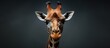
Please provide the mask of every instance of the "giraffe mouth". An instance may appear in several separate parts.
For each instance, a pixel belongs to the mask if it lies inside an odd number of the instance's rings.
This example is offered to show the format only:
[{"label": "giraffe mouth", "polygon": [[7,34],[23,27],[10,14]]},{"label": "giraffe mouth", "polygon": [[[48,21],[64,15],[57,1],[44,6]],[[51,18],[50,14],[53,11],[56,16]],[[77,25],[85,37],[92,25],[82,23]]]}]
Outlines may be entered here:
[{"label": "giraffe mouth", "polygon": [[54,33],[54,32],[50,34],[50,38],[51,36],[54,40],[58,40],[61,36],[61,33],[57,32],[59,33]]}]

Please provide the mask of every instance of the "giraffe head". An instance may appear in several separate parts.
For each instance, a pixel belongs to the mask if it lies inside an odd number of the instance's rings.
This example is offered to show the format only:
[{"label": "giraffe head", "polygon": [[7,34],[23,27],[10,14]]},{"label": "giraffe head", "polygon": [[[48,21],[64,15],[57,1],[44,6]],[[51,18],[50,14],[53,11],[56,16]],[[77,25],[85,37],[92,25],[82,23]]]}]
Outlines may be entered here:
[{"label": "giraffe head", "polygon": [[47,4],[47,14],[42,13],[44,12],[37,11],[35,12],[39,20],[44,21],[46,23],[49,35],[52,39],[57,40],[61,37],[61,34],[63,30],[63,26],[64,22],[70,20],[72,17],[74,13],[74,11],[69,11],[64,14],[62,14],[61,9],[61,3],[59,2],[58,1],[56,9],[52,9],[51,7],[51,3],[49,2],[45,3]]}]

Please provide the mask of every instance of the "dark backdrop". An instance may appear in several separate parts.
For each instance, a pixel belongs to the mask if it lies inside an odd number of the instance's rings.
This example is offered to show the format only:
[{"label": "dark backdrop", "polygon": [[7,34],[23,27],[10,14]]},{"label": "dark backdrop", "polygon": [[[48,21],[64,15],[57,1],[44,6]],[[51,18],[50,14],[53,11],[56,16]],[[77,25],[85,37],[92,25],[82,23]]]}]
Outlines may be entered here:
[{"label": "dark backdrop", "polygon": [[[67,11],[75,11],[75,13],[71,20],[65,23],[64,28],[64,30],[62,34],[62,38],[60,40],[60,48],[110,48],[110,30],[110,21],[109,17],[110,11],[110,2],[105,0],[72,0],[60,0],[62,4],[62,13],[65,13]],[[45,48],[47,43],[48,35],[45,23],[38,20],[38,19],[35,14],[35,11],[41,11],[45,13],[46,13],[46,6],[45,2],[49,1],[47,0],[1,0],[0,3],[0,48]],[[52,3],[52,7],[55,8],[56,6],[56,2],[59,0],[50,0]]]}]

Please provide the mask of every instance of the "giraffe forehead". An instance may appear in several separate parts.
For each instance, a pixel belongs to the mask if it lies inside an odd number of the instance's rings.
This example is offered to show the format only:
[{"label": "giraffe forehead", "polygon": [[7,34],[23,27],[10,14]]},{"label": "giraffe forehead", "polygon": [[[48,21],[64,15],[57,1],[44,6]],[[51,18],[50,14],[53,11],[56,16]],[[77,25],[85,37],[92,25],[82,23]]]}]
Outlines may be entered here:
[{"label": "giraffe forehead", "polygon": [[52,19],[50,22],[51,25],[55,25],[58,24],[59,21],[56,19]]},{"label": "giraffe forehead", "polygon": [[54,28],[58,27],[59,21],[55,19],[51,20],[47,25],[48,29],[49,28],[51,27]]},{"label": "giraffe forehead", "polygon": [[59,20],[57,19],[55,19],[51,21],[54,25],[58,24]]}]

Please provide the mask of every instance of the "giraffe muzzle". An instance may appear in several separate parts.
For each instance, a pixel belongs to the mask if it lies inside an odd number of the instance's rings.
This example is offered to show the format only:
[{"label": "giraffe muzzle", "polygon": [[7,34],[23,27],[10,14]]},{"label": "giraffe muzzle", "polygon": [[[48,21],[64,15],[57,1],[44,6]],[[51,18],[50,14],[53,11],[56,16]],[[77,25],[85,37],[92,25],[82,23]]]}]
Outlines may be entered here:
[{"label": "giraffe muzzle", "polygon": [[55,40],[57,40],[61,37],[61,33],[57,32],[58,33],[54,32],[49,35]]}]

